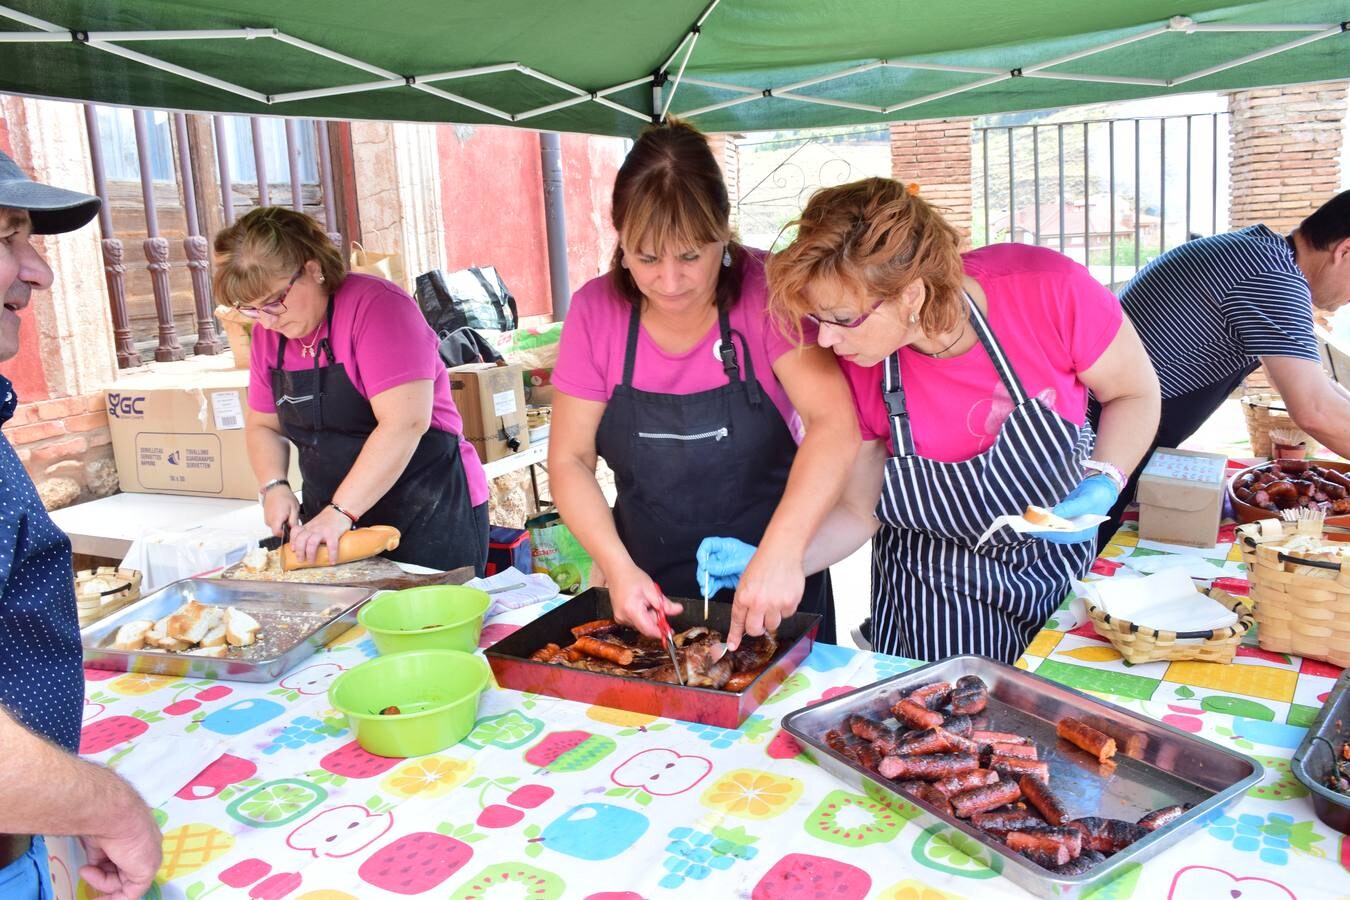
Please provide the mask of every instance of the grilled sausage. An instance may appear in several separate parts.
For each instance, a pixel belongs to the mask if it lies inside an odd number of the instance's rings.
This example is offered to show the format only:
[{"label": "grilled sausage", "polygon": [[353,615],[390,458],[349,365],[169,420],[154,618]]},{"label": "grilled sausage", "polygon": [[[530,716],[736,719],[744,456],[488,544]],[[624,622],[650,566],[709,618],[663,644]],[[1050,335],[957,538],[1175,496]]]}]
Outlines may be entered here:
[{"label": "grilled sausage", "polygon": [[921,685],[901,692],[900,699],[908,699],[929,709],[936,709],[946,704],[951,691],[951,686],[948,682],[939,680]]},{"label": "grilled sausage", "polygon": [[1043,761],[1012,757],[993,755],[986,767],[993,769],[1006,777],[1016,779],[1026,775],[1030,775],[1048,782],[1049,778],[1049,764]]},{"label": "grilled sausage", "polygon": [[971,717],[964,715],[949,715],[944,720],[942,727],[950,733],[963,737],[970,738],[974,729]]},{"label": "grilled sausage", "polygon": [[1154,810],[1139,819],[1137,824],[1148,831],[1153,831],[1169,824],[1192,807],[1190,803],[1174,805]]},{"label": "grilled sausage", "polygon": [[1023,855],[1040,866],[1051,871],[1056,871],[1072,862],[1068,854],[1068,848],[1061,846],[1056,846],[1054,852],[1047,853],[1041,850],[1029,849],[1021,851]]},{"label": "grilled sausage", "polygon": [[888,728],[880,722],[862,715],[851,714],[846,717],[845,724],[853,734],[862,739],[870,742],[893,734],[893,730]]},{"label": "grilled sausage", "polygon": [[1011,781],[1000,781],[995,783],[975,788],[957,795],[951,799],[953,813],[959,818],[968,818],[977,813],[987,812],[1019,799],[1021,795],[1018,785]]},{"label": "grilled sausage", "polygon": [[1056,867],[1053,871],[1058,875],[1074,876],[1083,874],[1095,866],[1106,861],[1106,856],[1096,850],[1084,849],[1080,855],[1066,864]]},{"label": "grilled sausage", "polygon": [[1046,779],[1027,776],[1023,776],[1018,782],[1022,793],[1033,808],[1051,825],[1062,825],[1068,820],[1068,814],[1062,804],[1051,790]]},{"label": "grilled sausage", "polygon": [[974,715],[983,711],[987,707],[988,694],[986,684],[977,676],[968,675],[958,679],[951,693],[951,711],[958,715]]},{"label": "grilled sausage", "polygon": [[1057,735],[1096,757],[1101,763],[1106,761],[1116,754],[1116,744],[1114,739],[1081,721],[1070,716],[1058,721],[1056,729]]},{"label": "grilled sausage", "polygon": [[963,774],[978,768],[978,761],[973,754],[935,754],[923,756],[909,756],[887,755],[880,760],[878,770],[884,777],[892,779],[905,779],[916,778],[931,781]]},{"label": "grilled sausage", "polygon": [[1010,831],[1004,839],[1009,848],[1022,853],[1029,850],[1058,856],[1061,848],[1067,850],[1069,859],[1076,858],[1082,851],[1082,834],[1074,828],[1064,827],[1042,826],[1023,830]]},{"label": "grilled sausage", "polygon": [[997,783],[1000,779],[997,773],[986,769],[976,769],[967,773],[942,779],[933,783],[932,787],[945,798],[949,799],[957,795],[981,786]]},{"label": "grilled sausage", "polygon": [[1024,810],[997,810],[989,812],[977,813],[970,817],[971,824],[980,829],[998,836],[1014,830],[1021,830],[1043,826],[1047,823],[1038,816]]},{"label": "grilled sausage", "polygon": [[916,736],[903,739],[897,743],[894,752],[899,755],[922,755],[951,752],[968,749],[969,742],[940,728],[932,728],[920,733]]},{"label": "grilled sausage", "polygon": [[549,643],[544,646],[530,655],[530,660],[541,662],[549,662],[556,655],[561,652],[561,648],[556,643]]},{"label": "grilled sausage", "polygon": [[619,624],[612,619],[597,619],[575,626],[570,629],[576,639],[587,636],[596,637],[613,632],[619,628]]},{"label": "grilled sausage", "polygon": [[1083,833],[1083,846],[1102,853],[1110,854],[1118,851],[1150,833],[1148,830],[1136,824],[1121,820],[1096,817],[1083,817],[1066,823]]},{"label": "grilled sausage", "polygon": [[901,699],[891,709],[896,718],[914,728],[934,728],[942,725],[945,717],[940,713],[929,709],[909,699]]},{"label": "grilled sausage", "polygon": [[1032,744],[1012,743],[997,743],[990,745],[992,755],[1007,757],[1014,757],[1030,759],[1034,760],[1038,758],[1038,752],[1036,746]]},{"label": "grilled sausage", "polygon": [[634,658],[634,651],[630,648],[623,647],[589,636],[584,636],[578,638],[573,646],[583,653],[587,655],[623,666],[631,665]]},{"label": "grilled sausage", "polygon": [[1024,744],[1031,743],[1030,739],[1025,736],[1004,732],[981,730],[975,730],[968,736],[979,744],[990,744],[1001,743],[1005,744],[1014,743]]}]

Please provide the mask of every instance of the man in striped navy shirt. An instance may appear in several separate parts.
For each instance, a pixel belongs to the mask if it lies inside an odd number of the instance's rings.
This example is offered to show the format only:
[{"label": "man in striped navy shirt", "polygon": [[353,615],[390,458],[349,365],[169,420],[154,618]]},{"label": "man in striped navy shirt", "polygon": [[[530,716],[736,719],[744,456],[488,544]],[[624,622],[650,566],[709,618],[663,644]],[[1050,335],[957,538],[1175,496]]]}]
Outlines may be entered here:
[{"label": "man in striped navy shirt", "polygon": [[[1250,372],[1263,363],[1297,425],[1339,455],[1350,458],[1350,393],[1325,374],[1313,328],[1313,306],[1330,314],[1350,301],[1350,190],[1329,200],[1288,235],[1279,235],[1262,225],[1192,241],[1168,251],[1149,263],[1121,291],[1120,298],[1156,369],[1162,389],[1162,415],[1153,447],[1178,447],[1204,423]],[[1125,507],[1134,499],[1138,478],[1152,451],[1133,474],[1100,532],[1099,543],[1104,546],[1118,526]],[[1100,413],[1094,402],[1091,412],[1094,427]]]}]

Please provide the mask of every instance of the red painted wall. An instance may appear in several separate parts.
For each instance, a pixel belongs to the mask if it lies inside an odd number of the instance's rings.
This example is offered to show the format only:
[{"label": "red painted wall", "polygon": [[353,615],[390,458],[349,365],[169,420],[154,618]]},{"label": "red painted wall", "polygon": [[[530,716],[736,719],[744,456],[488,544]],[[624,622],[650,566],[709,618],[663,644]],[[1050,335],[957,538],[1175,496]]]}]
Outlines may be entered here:
[{"label": "red painted wall", "polygon": [[[21,312],[20,345],[17,355],[12,359],[3,362],[2,374],[12,381],[20,402],[30,402],[49,398],[49,390],[43,369],[33,308]],[[22,167],[26,160],[18,159],[12,147],[8,123],[0,110],[0,150],[11,156]],[[44,302],[45,293],[36,293],[33,298],[34,304]],[[41,250],[41,239],[35,239]]]},{"label": "red painted wall", "polygon": [[[444,125],[438,131],[447,263],[452,270],[473,265],[494,265],[516,297],[521,316],[550,314],[551,305],[538,133],[517,129]],[[609,195],[626,143],[618,139],[565,135],[562,142],[569,255],[569,279],[573,290],[603,270],[614,238],[609,222]]]}]

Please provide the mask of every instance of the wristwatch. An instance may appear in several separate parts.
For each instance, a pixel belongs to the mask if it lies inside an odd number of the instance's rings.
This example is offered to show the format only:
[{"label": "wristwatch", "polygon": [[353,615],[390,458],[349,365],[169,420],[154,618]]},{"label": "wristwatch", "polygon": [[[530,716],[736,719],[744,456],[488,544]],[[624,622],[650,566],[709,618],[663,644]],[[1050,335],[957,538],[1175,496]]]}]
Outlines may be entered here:
[{"label": "wristwatch", "polygon": [[259,489],[258,496],[259,502],[262,503],[269,490],[280,485],[284,485],[289,488],[291,483],[285,478],[274,478],[266,483]]},{"label": "wristwatch", "polygon": [[1092,459],[1087,459],[1082,464],[1084,469],[1099,474],[1105,475],[1116,485],[1118,492],[1123,492],[1127,484],[1128,480],[1122,470],[1110,463]]}]

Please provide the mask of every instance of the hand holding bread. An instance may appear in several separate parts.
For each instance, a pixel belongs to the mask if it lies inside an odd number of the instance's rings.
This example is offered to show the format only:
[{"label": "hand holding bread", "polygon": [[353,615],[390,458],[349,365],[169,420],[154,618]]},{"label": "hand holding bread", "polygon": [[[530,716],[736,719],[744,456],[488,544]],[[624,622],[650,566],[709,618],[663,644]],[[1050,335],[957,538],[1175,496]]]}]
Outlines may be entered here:
[{"label": "hand holding bread", "polygon": [[349,530],[339,536],[337,558],[330,561],[329,544],[320,544],[312,561],[303,559],[291,544],[283,546],[280,551],[283,570],[288,570],[341,564],[368,558],[398,547],[400,538],[400,531],[392,526],[378,525]]}]

